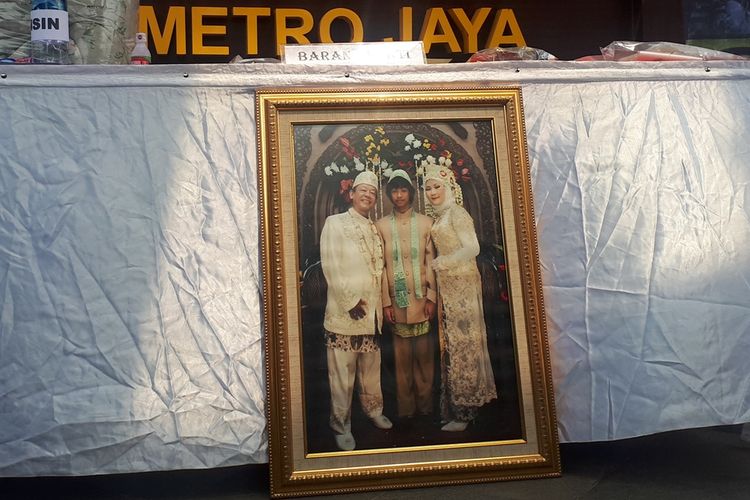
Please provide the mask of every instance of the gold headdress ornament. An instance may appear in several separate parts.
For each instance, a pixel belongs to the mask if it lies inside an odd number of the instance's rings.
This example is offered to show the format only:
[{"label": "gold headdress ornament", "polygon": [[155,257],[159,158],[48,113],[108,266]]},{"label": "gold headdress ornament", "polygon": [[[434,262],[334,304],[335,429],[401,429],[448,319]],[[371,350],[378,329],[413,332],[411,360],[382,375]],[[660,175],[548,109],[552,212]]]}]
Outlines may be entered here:
[{"label": "gold headdress ornament", "polygon": [[[450,189],[454,201],[458,206],[463,206],[463,195],[461,187],[457,182],[454,174],[452,170],[442,165],[433,164],[425,166],[422,180],[423,194],[427,202],[426,194],[424,194],[424,188],[428,180],[434,180],[440,182]],[[434,215],[433,207],[428,201],[425,205],[425,213],[430,216]]]}]

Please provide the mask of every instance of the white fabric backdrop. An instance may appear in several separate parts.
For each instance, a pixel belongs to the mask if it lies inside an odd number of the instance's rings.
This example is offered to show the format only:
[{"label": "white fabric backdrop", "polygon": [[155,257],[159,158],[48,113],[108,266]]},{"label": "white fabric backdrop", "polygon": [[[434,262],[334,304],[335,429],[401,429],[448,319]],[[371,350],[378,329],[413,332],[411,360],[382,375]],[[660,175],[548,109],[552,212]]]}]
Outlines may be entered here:
[{"label": "white fabric backdrop", "polygon": [[260,325],[253,89],[258,86],[419,82],[521,83],[523,92],[561,441],[609,440],[689,427],[750,421],[750,243],[750,144],[750,63],[714,63],[708,72],[702,63],[529,63],[430,66],[422,68],[286,68],[280,65],[123,67],[0,67],[0,169],[0,476],[89,474],[212,467],[266,461],[262,343]]}]

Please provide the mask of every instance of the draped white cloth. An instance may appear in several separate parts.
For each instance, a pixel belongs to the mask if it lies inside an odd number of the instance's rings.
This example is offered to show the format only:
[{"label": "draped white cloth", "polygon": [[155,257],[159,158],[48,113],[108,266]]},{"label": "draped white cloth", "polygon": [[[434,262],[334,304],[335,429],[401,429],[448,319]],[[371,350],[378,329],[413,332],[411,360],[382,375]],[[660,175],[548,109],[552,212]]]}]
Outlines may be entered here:
[{"label": "draped white cloth", "polygon": [[590,63],[531,62],[441,65],[416,68],[287,68],[281,65],[122,67],[0,67],[0,199],[0,476],[89,474],[212,467],[267,460],[259,284],[254,88],[263,86],[421,82],[522,84],[561,441],[610,440],[681,428],[750,421],[750,209],[750,63]]}]

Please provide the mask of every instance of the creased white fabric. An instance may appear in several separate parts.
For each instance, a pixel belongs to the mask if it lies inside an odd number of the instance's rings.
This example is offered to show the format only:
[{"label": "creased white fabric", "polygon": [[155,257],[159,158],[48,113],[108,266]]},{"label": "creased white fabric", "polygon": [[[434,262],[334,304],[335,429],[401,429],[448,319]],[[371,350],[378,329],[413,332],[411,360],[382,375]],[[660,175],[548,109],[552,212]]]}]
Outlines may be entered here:
[{"label": "creased white fabric", "polygon": [[540,229],[546,300],[548,304],[561,435],[565,441],[613,439],[684,427],[750,421],[750,378],[745,367],[750,351],[750,289],[750,230],[747,201],[750,158],[750,86],[746,80],[720,82],[690,81],[577,85],[555,91],[542,110],[527,114],[530,148],[534,151],[536,208]]},{"label": "creased white fabric", "polygon": [[260,315],[254,106],[253,89],[260,86],[446,82],[522,84],[561,440],[570,441],[615,439],[687,427],[750,421],[750,286],[750,224],[746,199],[750,178],[750,62],[703,63],[497,63],[396,68],[286,68],[282,65],[40,68],[0,67],[0,170],[0,476],[90,474],[208,467],[266,461],[261,319]]},{"label": "creased white fabric", "polygon": [[0,475],[71,474],[219,466],[265,460],[262,342],[259,313],[257,215],[253,140],[253,98],[247,92],[104,87],[92,89],[14,88],[0,90],[4,119],[13,126],[0,128],[0,182],[2,189],[0,224],[0,298],[2,317],[0,357]]}]

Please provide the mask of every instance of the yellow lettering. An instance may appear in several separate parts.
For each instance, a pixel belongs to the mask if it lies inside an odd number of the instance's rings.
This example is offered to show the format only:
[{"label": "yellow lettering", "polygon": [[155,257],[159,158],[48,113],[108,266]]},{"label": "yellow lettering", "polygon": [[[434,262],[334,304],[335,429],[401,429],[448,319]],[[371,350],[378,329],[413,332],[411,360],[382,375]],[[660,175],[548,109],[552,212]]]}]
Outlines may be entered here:
[{"label": "yellow lettering", "polygon": [[459,30],[463,39],[463,52],[468,53],[474,53],[478,51],[478,34],[483,24],[489,15],[492,9],[487,7],[476,10],[470,21],[463,8],[452,8],[448,10],[451,17],[459,26]]},{"label": "yellow lettering", "polygon": [[[496,15],[494,20],[489,38],[486,47],[487,48],[497,47],[501,45],[514,45],[520,47],[527,46],[519,25],[512,9],[501,9]],[[509,27],[511,33],[507,35],[505,33]]]},{"label": "yellow lettering", "polygon": [[267,7],[234,7],[232,10],[232,16],[246,17],[246,55],[256,55],[259,53],[258,46],[258,17],[267,17],[271,15],[271,9]]},{"label": "yellow lettering", "polygon": [[461,48],[443,8],[431,8],[427,10],[420,37],[424,45],[424,52],[428,54],[433,44],[447,44],[452,52],[461,52]]},{"label": "yellow lettering", "polygon": [[399,9],[400,25],[400,41],[413,41],[413,11],[412,7],[403,7]]},{"label": "yellow lettering", "polygon": [[186,48],[186,22],[185,7],[170,6],[165,23],[163,33],[160,29],[153,6],[140,6],[139,11],[139,32],[147,33],[149,37],[152,41],[157,54],[168,54],[170,43],[174,35],[175,38],[176,52],[177,55],[185,55],[187,51]]},{"label": "yellow lettering", "polygon": [[[287,43],[291,39],[298,44],[309,44],[310,40],[305,35],[309,33],[313,27],[313,15],[308,11],[303,9],[285,8],[276,8],[275,23],[277,51],[277,55],[281,53],[281,46]],[[294,27],[290,27],[286,24],[288,19],[299,19],[301,22],[300,26]]]},{"label": "yellow lettering", "polygon": [[227,8],[221,7],[193,7],[191,11],[192,16],[192,53],[195,55],[229,55],[229,50],[228,46],[206,46],[203,44],[205,35],[226,35],[226,25],[207,25],[203,24],[203,18],[207,16],[212,17],[227,16]]},{"label": "yellow lettering", "polygon": [[344,8],[335,8],[326,12],[320,20],[319,33],[320,41],[324,43],[334,43],[330,32],[331,24],[338,18],[345,20],[351,31],[351,37],[349,42],[362,42],[364,39],[364,34],[363,23],[357,14],[352,10]]}]

